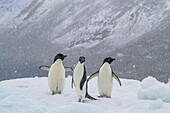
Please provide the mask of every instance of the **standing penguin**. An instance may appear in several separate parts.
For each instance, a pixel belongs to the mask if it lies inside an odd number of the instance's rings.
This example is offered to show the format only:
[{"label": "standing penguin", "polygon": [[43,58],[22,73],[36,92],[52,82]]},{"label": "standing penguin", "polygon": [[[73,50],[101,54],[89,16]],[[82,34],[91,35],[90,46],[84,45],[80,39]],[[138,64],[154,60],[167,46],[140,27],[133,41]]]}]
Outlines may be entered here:
[{"label": "standing penguin", "polygon": [[81,57],[80,56],[79,61],[74,70],[72,80],[72,87],[73,89],[73,85],[74,83],[74,87],[75,87],[78,98],[78,102],[81,102],[81,99],[84,104],[85,102],[84,100],[86,97],[93,100],[97,100],[95,98],[91,97],[88,93],[88,86],[87,79],[86,70],[84,62],[85,62],[85,57]]},{"label": "standing penguin", "polygon": [[110,66],[111,63],[113,63],[111,62],[115,60],[115,58],[107,57],[109,58],[105,58],[101,67],[99,70],[99,71],[96,72],[89,77],[87,81],[88,81],[93,78],[93,77],[98,76],[98,89],[100,96],[97,97],[102,97],[106,96],[104,97],[109,98],[111,97],[111,93],[113,84],[113,76],[119,83],[121,87],[121,83],[118,77],[119,76],[116,76],[115,72],[114,74]]},{"label": "standing penguin", "polygon": [[49,67],[48,80],[48,84],[51,91],[52,91],[52,95],[57,94],[55,93],[61,94],[62,89],[63,90],[65,83],[65,70],[63,65],[62,62],[67,55],[59,54],[57,54],[54,59],[54,61],[50,68]]}]

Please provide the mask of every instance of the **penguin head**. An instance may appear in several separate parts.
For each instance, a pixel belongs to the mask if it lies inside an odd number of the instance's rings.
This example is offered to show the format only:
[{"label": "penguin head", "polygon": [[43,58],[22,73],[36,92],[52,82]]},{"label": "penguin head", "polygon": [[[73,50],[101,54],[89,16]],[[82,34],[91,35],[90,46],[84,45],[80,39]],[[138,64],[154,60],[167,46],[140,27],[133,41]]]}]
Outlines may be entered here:
[{"label": "penguin head", "polygon": [[117,59],[114,58],[108,57],[104,59],[103,64],[106,62],[110,64],[113,63],[111,62]]},{"label": "penguin head", "polygon": [[56,55],[54,59],[54,60],[53,64],[57,59],[61,59],[63,61],[66,56],[67,58],[67,55],[64,55],[60,53]]},{"label": "penguin head", "polygon": [[80,58],[79,56],[79,60],[81,64],[84,62],[85,62],[85,57],[81,56]]}]

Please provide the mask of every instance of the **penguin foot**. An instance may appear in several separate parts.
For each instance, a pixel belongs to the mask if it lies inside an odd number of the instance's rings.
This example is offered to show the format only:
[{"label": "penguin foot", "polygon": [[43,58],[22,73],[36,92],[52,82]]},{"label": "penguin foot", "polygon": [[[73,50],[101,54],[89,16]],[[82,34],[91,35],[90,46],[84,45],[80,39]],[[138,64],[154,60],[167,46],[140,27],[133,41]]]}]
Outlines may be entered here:
[{"label": "penguin foot", "polygon": [[78,99],[78,102],[81,102],[81,99]]},{"label": "penguin foot", "polygon": [[84,99],[82,102],[83,103],[85,103]]},{"label": "penguin foot", "polygon": [[106,96],[106,98],[112,98],[110,96]]},{"label": "penguin foot", "polygon": [[58,94],[61,94],[61,91],[59,91]]},{"label": "penguin foot", "polygon": [[56,94],[53,90],[52,93],[52,95],[55,95]]},{"label": "penguin foot", "polygon": [[97,97],[101,98],[104,96],[101,95]]}]

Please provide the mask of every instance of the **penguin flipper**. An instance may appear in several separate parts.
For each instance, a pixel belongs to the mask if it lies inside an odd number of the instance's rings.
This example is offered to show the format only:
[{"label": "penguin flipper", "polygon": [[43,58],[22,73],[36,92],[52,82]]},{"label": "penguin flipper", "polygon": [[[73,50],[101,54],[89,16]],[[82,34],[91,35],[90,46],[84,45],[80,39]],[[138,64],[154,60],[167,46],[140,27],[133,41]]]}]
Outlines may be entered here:
[{"label": "penguin flipper", "polygon": [[41,66],[38,68],[44,70],[49,71],[50,67],[48,66]]},{"label": "penguin flipper", "polygon": [[112,77],[116,79],[118,82],[121,87],[121,82],[119,78],[116,74],[112,72]]},{"label": "penguin flipper", "polygon": [[72,71],[74,70],[70,67],[64,67],[65,69],[65,71]]},{"label": "penguin flipper", "polygon": [[99,71],[98,71],[94,73],[86,80],[88,81],[95,77],[99,74]]},{"label": "penguin flipper", "polygon": [[80,83],[80,90],[82,90],[85,83],[87,79],[86,71],[85,64],[84,66],[84,71],[83,76]]},{"label": "penguin flipper", "polygon": [[[48,66],[41,66],[38,68],[44,70],[49,71],[50,67]],[[72,71],[74,70],[70,67],[65,67],[65,71]]]},{"label": "penguin flipper", "polygon": [[73,88],[74,81],[72,76],[71,88]]}]

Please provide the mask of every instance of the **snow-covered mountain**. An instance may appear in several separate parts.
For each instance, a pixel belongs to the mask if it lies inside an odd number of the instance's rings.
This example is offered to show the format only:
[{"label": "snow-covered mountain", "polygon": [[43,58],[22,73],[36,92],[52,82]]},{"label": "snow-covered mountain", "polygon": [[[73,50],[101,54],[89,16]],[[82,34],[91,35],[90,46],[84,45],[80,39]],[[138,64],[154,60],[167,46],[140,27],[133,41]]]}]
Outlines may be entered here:
[{"label": "snow-covered mountain", "polygon": [[147,76],[150,75],[154,76],[161,81],[167,82],[169,77],[170,69],[170,46],[169,48],[170,40],[170,0],[163,0],[159,1],[151,0],[71,0],[19,0],[0,0],[0,59],[1,61],[0,66],[0,80],[12,78],[38,75],[39,76],[47,76],[45,72],[38,70],[39,65],[51,65],[53,58],[58,52],[68,54],[68,58],[64,60],[64,65],[73,67],[77,62],[79,56],[84,55],[87,59],[87,71],[89,75],[98,69],[102,63],[102,60],[109,55],[118,59],[112,64],[112,67],[119,76],[125,78],[132,78],[141,80]]}]

